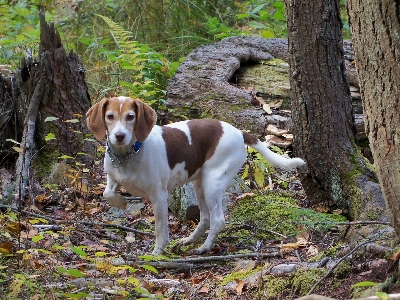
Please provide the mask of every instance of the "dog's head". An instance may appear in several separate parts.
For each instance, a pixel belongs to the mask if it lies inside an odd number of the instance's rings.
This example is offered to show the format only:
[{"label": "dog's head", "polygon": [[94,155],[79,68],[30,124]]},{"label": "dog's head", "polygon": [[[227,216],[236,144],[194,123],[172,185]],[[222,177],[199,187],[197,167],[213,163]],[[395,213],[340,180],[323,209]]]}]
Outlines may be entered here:
[{"label": "dog's head", "polygon": [[143,142],[148,136],[156,121],[156,113],[151,107],[143,102],[139,99],[135,99],[119,96],[121,97],[104,98],[99,102],[92,106],[86,114],[88,126],[98,141],[103,140],[107,132],[110,143],[119,146],[128,146],[135,137],[138,142]]}]

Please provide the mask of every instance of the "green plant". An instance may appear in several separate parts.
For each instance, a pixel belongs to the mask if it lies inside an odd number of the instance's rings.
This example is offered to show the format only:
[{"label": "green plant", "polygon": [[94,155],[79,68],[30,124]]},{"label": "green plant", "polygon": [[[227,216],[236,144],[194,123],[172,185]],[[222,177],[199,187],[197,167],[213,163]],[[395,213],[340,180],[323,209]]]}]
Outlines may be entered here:
[{"label": "green plant", "polygon": [[143,99],[154,108],[157,109],[163,106],[165,99],[167,79],[171,76],[171,67],[169,62],[160,54],[151,50],[148,46],[133,40],[133,34],[120,26],[107,17],[98,15],[109,27],[112,40],[104,39],[101,42],[94,45],[90,39],[83,38],[79,41],[90,47],[95,47],[100,59],[105,57],[107,61],[105,72],[113,79],[108,85],[104,92],[108,90],[115,90],[122,94]]},{"label": "green plant", "polygon": [[[129,295],[130,296],[146,295],[150,297],[150,292],[145,288],[140,285],[140,280],[135,277],[135,273],[140,269],[127,265],[114,265],[112,261],[114,257],[103,251],[97,251],[91,254],[87,250],[87,246],[80,246],[76,247],[68,247],[83,260],[95,266],[96,270],[106,276],[110,276],[123,273],[125,275],[120,277],[116,280],[120,288],[116,292],[120,295],[125,297]],[[60,274],[77,278],[81,278],[85,276],[85,271],[73,267],[69,268],[65,268],[57,265],[56,269]],[[139,267],[143,270],[157,274],[159,272],[152,266],[146,264]],[[72,295],[65,293],[59,293],[60,296],[65,297],[69,297]],[[58,250],[63,250],[65,247],[57,247]],[[82,297],[88,296],[85,292]]]},{"label": "green plant", "polygon": [[286,17],[284,1],[272,0],[267,2],[262,0],[251,0],[246,2],[247,8],[247,12],[237,15],[238,20],[246,20],[247,22],[245,27],[244,27],[247,31],[247,33],[258,33],[261,37],[268,38],[279,37],[283,37],[287,36]]},{"label": "green plant", "polygon": [[[39,6],[40,1],[17,1],[10,5],[10,1],[0,0],[0,22],[2,25],[0,28],[0,64],[6,64],[11,65],[15,68],[19,66],[21,58],[30,55],[34,56],[38,46],[40,32],[39,23]],[[46,13],[46,19],[51,20],[52,18],[52,13]]]},{"label": "green plant", "polygon": [[250,0],[239,6],[244,12],[236,14],[236,26],[231,27],[226,24],[220,19],[214,16],[213,17],[209,16],[205,25],[208,29],[208,33],[214,36],[214,39],[221,39],[229,36],[244,35],[258,35],[265,38],[282,37],[287,37],[286,17],[284,1],[274,0],[270,1],[258,0]]}]

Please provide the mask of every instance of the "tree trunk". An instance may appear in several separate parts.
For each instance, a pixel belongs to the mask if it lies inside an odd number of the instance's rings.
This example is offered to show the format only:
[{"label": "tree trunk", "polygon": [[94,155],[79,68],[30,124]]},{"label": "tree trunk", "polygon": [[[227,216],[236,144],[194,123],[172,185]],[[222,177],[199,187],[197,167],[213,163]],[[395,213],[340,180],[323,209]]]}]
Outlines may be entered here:
[{"label": "tree trunk", "polygon": [[[329,210],[341,209],[343,213],[353,219],[368,219],[372,213],[364,211],[370,202],[364,191],[366,187],[376,183],[370,181],[374,176],[357,150],[355,144],[355,131],[349,86],[346,78],[338,0],[324,1],[286,0],[290,63],[292,107],[294,141],[295,155],[304,158],[307,162],[307,168],[300,171],[301,180],[307,195],[312,204],[316,206],[323,206]],[[383,213],[384,207],[381,207],[378,216],[385,218]],[[379,205],[384,206],[380,198]]]},{"label": "tree trunk", "polygon": [[356,64],[363,101],[366,131],[368,135],[376,169],[387,206],[392,216],[392,223],[398,236],[400,236],[400,135],[399,127],[400,123],[400,51],[400,1],[369,1],[347,0],[348,11],[353,39]]}]

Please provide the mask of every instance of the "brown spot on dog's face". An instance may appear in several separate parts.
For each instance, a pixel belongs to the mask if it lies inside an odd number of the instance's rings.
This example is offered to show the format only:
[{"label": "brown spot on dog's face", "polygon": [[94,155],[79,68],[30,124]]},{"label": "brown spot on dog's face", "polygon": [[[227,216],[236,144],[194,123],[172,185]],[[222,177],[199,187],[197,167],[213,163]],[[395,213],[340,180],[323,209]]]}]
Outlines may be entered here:
[{"label": "brown spot on dog's face", "polygon": [[185,132],[176,128],[165,126],[162,127],[162,136],[165,142],[169,166],[172,169],[178,164],[183,162],[190,178],[206,161],[212,157],[223,133],[223,129],[221,124],[218,120],[204,119],[200,120],[192,120],[187,122],[190,131],[191,141],[191,145]]}]

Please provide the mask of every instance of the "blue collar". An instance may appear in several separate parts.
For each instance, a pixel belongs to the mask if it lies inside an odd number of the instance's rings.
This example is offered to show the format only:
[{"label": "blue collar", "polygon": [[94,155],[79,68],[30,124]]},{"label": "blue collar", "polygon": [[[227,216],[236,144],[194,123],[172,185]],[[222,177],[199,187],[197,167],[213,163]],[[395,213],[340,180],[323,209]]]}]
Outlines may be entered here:
[{"label": "blue collar", "polygon": [[142,142],[136,141],[135,142],[133,146],[134,152],[137,153],[138,153],[142,144]]}]

